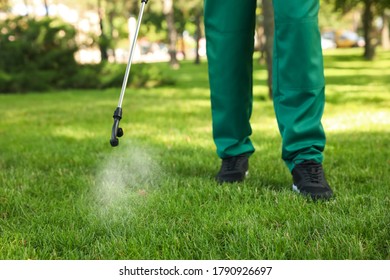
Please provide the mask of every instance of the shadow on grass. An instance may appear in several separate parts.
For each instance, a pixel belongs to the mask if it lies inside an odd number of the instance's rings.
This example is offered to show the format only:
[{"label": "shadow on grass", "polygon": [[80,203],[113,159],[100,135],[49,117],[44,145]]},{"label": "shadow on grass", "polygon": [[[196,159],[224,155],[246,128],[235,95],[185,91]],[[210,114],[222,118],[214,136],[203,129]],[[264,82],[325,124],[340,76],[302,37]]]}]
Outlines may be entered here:
[{"label": "shadow on grass", "polygon": [[[388,183],[390,179],[390,135],[387,130],[382,132],[349,132],[329,133],[325,156],[324,167],[329,181],[338,191],[343,192],[353,185],[356,190],[374,191],[379,186],[383,192],[385,186],[390,191]],[[160,156],[170,177],[174,177],[183,182],[201,182],[206,185],[215,183],[214,178],[219,169],[221,163],[214,150],[208,150],[202,147],[179,144],[169,150],[160,143],[153,141],[160,151]],[[272,191],[282,192],[291,187],[292,181],[291,176],[278,154],[278,148],[273,147],[271,153],[256,152],[250,159],[249,177],[245,180],[245,187],[261,188]],[[264,143],[275,139],[263,139]]]},{"label": "shadow on grass", "polygon": [[356,104],[367,105],[371,104],[374,105],[386,105],[389,101],[388,99],[376,96],[372,97],[366,96],[359,96],[355,95],[354,96],[355,92],[350,90],[349,91],[344,93],[342,92],[339,93],[326,96],[326,102],[332,104],[336,105],[339,104],[344,104],[347,102],[352,102]]},{"label": "shadow on grass", "polygon": [[[165,70],[170,76],[174,77],[177,82],[175,85],[175,89],[181,89],[185,90],[192,89],[209,89],[208,68],[207,61],[203,61],[200,65],[196,65],[191,61],[182,61],[180,68],[176,70],[168,68],[165,68]],[[262,85],[267,86],[266,73],[266,69],[264,64],[260,64],[257,59],[253,59],[253,66],[254,70],[253,81],[254,85]],[[263,77],[264,78],[259,78],[259,71]]]},{"label": "shadow on grass", "polygon": [[361,54],[357,53],[353,53],[349,52],[350,51],[344,53],[332,54],[324,55],[325,64],[328,65],[332,63],[333,62],[345,62],[364,61],[363,54],[363,48]]},{"label": "shadow on grass", "polygon": [[[168,148],[157,141],[152,141],[154,147],[157,147],[162,164],[167,176],[171,178],[175,178],[181,182],[185,182],[190,184],[215,185],[215,187],[221,186],[215,181],[215,177],[219,170],[221,165],[221,160],[217,155],[214,149],[207,149],[203,147],[190,145],[186,143],[177,143],[172,147]],[[287,168],[279,156],[280,149],[277,143],[268,151],[265,150],[268,149],[268,143],[275,143],[274,139],[265,139],[263,136],[260,142],[264,142],[266,148],[262,148],[262,143],[256,147],[257,151],[249,158],[249,174],[244,183],[245,187],[254,188],[260,188],[279,192],[286,190],[286,187],[291,187],[291,178]],[[223,184],[229,186],[230,184]],[[241,184],[231,184],[235,185]]]},{"label": "shadow on grass", "polygon": [[329,85],[342,85],[361,86],[373,84],[378,85],[388,85],[389,83],[389,79],[390,78],[385,75],[381,76],[377,75],[357,74],[344,74],[332,75],[328,74],[327,76],[326,74],[326,84]]}]

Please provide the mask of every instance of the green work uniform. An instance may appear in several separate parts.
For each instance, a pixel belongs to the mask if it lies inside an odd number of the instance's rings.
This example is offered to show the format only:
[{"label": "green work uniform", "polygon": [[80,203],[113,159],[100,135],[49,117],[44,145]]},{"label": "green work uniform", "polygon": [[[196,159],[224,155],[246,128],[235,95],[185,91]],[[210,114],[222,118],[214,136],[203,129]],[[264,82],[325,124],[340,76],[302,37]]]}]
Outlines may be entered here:
[{"label": "green work uniform", "polygon": [[[273,65],[273,92],[274,108],[279,129],[282,139],[282,157],[291,171],[297,163],[310,159],[321,163],[323,159],[322,153],[325,146],[325,135],[321,122],[324,106],[324,91],[325,87],[323,69],[323,61],[318,23],[319,0],[273,0],[275,19],[275,25]],[[256,0],[205,0],[205,24],[212,112],[213,136],[217,149],[217,153],[220,159],[245,153],[253,153],[255,149],[250,139],[252,131],[250,121],[253,100],[252,81],[254,40]]]}]

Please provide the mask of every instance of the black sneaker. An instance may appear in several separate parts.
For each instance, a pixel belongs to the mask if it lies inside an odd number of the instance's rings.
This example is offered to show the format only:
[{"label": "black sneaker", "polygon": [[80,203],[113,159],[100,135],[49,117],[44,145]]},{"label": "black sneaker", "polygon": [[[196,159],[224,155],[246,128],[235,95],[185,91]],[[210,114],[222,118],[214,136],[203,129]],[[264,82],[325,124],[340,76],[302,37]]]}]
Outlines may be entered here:
[{"label": "black sneaker", "polygon": [[333,192],[325,178],[323,169],[321,164],[311,160],[308,160],[296,165],[292,172],[293,180],[293,190],[305,196],[310,196],[314,201],[319,199],[324,200],[328,200],[333,196]]},{"label": "black sneaker", "polygon": [[220,170],[216,176],[216,180],[220,183],[228,183],[239,182],[243,181],[245,177],[248,173],[248,162],[249,154],[243,154],[241,155],[235,156],[222,159],[222,165]]}]

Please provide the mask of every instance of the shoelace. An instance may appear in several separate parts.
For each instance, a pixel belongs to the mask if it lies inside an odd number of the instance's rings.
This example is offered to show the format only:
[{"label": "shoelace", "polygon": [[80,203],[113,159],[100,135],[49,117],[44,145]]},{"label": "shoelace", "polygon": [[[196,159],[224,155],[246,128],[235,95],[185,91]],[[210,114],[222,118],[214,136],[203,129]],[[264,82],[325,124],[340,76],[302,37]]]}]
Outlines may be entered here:
[{"label": "shoelace", "polygon": [[305,173],[305,179],[307,179],[312,183],[320,184],[322,181],[322,175],[321,177],[322,171],[322,166],[319,164],[311,162],[307,163],[304,163],[303,166],[305,166],[304,171],[305,169],[304,175]]},{"label": "shoelace", "polygon": [[232,157],[230,158],[224,159],[222,163],[222,170],[229,171],[234,170],[239,163],[243,157]]}]

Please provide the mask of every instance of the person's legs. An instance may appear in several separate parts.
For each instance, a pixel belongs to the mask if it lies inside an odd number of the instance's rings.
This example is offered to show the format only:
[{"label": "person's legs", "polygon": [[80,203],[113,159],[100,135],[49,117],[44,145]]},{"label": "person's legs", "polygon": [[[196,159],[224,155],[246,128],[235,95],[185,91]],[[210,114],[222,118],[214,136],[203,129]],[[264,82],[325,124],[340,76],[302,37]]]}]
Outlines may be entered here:
[{"label": "person's legs", "polygon": [[275,24],[275,34],[273,66],[273,90],[274,106],[278,124],[282,139],[282,157],[292,174],[294,183],[293,189],[298,192],[310,196],[314,199],[328,199],[334,194],[326,181],[322,167],[323,155],[326,140],[321,120],[323,114],[325,98],[325,86],[320,34],[318,24],[319,0],[273,0],[274,4]]},{"label": "person's legs", "polygon": [[254,46],[254,35],[256,0],[239,1],[235,0],[205,0],[205,25],[211,97],[213,136],[217,149],[218,156],[223,159],[244,154],[250,154],[254,152],[254,148],[249,138],[252,132],[249,120],[252,112],[252,61]]},{"label": "person's legs", "polygon": [[318,23],[319,0],[274,0],[275,30],[273,77],[273,90],[274,106],[280,132],[283,140],[282,157],[291,172],[297,164],[309,159],[321,163],[323,159],[322,153],[325,146],[325,135],[321,122],[324,106],[324,91],[325,87],[323,69],[323,61]]}]

